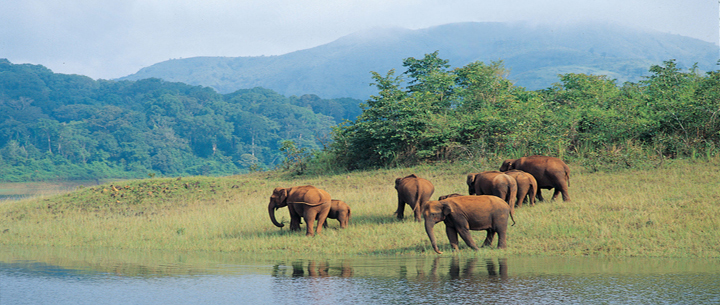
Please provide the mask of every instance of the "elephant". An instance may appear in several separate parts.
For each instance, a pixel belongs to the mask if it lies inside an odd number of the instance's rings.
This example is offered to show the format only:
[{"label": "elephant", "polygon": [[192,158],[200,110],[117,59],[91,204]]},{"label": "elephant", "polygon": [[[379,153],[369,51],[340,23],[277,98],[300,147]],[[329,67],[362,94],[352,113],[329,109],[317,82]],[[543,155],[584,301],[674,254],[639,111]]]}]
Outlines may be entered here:
[{"label": "elephant", "polygon": [[[341,228],[347,228],[351,215],[351,211],[349,206],[345,202],[340,200],[332,199],[331,202],[331,207],[327,217],[329,219],[334,219],[338,220]],[[327,221],[323,225],[326,229],[328,225]]]},{"label": "elephant", "polygon": [[434,192],[434,187],[432,183],[426,179],[420,178],[414,174],[412,174],[405,177],[396,179],[395,184],[395,188],[398,194],[398,207],[395,213],[398,219],[404,219],[404,210],[406,202],[413,209],[416,221],[421,221],[422,206],[431,199],[430,198]]},{"label": "elephant", "polygon": [[468,174],[466,183],[467,183],[469,190],[469,195],[494,195],[506,201],[512,211],[514,212],[514,208],[517,197],[517,183],[515,179],[499,171],[486,171],[479,173],[474,173]]},{"label": "elephant", "polygon": [[423,210],[426,231],[435,253],[442,254],[437,245],[433,229],[435,224],[441,221],[445,223],[447,235],[453,250],[458,250],[458,233],[470,248],[478,250],[477,246],[470,234],[470,230],[487,230],[487,235],[482,247],[491,246],[496,232],[498,236],[498,248],[506,248],[506,237],[508,221],[508,215],[515,225],[513,213],[507,203],[495,195],[472,195],[451,197],[438,201],[431,201],[426,204]]},{"label": "elephant", "polygon": [[[276,221],[275,214],[275,210],[287,206],[289,210],[291,219],[290,228],[294,232],[300,230],[301,216],[305,219],[307,229],[306,236],[312,236],[316,233],[319,234],[324,223],[330,211],[331,205],[331,197],[328,192],[309,185],[286,188],[279,187],[274,189],[268,207],[270,218],[274,225],[281,228],[285,225]],[[317,227],[317,231],[314,230],[314,225],[316,218],[318,222]]]},{"label": "elephant", "polygon": [[528,196],[528,202],[531,206],[535,206],[535,199],[538,188],[536,179],[530,174],[526,172],[519,170],[511,170],[504,172],[504,173],[512,177],[516,180],[517,184],[517,197],[516,206],[521,207],[526,196]]},{"label": "elephant", "polygon": [[534,155],[529,157],[524,157],[517,159],[508,159],[504,161],[499,170],[503,172],[510,170],[517,169],[530,173],[536,179],[538,186],[537,194],[536,196],[538,200],[543,201],[541,189],[555,189],[552,199],[556,200],[561,192],[564,201],[570,201],[570,197],[568,192],[569,180],[569,176],[570,172],[567,164],[558,158],[538,155]]}]

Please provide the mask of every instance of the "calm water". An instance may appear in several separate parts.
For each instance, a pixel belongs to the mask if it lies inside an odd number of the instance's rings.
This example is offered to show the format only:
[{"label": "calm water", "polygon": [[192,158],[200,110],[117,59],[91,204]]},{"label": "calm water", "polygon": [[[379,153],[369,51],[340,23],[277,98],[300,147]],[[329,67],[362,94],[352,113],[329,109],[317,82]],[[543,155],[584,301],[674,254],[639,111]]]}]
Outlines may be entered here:
[{"label": "calm water", "polygon": [[297,304],[476,304],[485,302],[515,304],[720,304],[720,262],[716,259],[630,259],[519,257],[491,258],[444,255],[436,257],[365,257],[312,259],[304,258],[240,257],[236,254],[198,253],[190,254],[132,251],[89,251],[46,249],[0,249],[0,304]]}]

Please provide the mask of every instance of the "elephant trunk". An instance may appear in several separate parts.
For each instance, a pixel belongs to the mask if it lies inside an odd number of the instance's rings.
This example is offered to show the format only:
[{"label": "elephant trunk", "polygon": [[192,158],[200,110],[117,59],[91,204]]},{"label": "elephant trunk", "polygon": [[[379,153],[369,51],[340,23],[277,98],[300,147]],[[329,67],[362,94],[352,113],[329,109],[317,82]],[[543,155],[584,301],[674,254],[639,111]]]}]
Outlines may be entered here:
[{"label": "elephant trunk", "polygon": [[277,210],[277,208],[275,204],[271,201],[268,207],[268,210],[270,218],[273,224],[278,227],[284,227],[284,224],[277,221],[275,215],[275,210]]},{"label": "elephant trunk", "polygon": [[442,254],[437,245],[436,240],[434,233],[434,228],[435,222],[431,219],[427,218],[425,221],[425,226],[426,232],[430,240],[432,246],[434,250],[437,254]]}]

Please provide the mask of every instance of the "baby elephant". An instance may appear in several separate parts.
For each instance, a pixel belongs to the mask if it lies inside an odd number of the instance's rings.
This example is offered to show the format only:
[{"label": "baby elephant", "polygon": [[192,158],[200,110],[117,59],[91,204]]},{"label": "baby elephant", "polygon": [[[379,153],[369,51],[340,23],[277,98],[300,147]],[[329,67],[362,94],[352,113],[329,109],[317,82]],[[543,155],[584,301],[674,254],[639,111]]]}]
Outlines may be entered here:
[{"label": "baby elephant", "polygon": [[426,231],[435,252],[441,254],[437,245],[433,230],[435,224],[441,221],[445,223],[447,235],[453,250],[458,250],[458,233],[470,248],[478,250],[477,245],[471,237],[469,230],[487,230],[487,235],[483,247],[490,246],[497,232],[498,238],[498,248],[505,248],[508,220],[508,216],[512,219],[514,225],[514,218],[509,206],[505,201],[494,195],[480,195],[478,196],[458,196],[445,198],[444,200],[428,202],[423,211]]},{"label": "baby elephant", "polygon": [[[327,217],[329,219],[334,219],[338,220],[341,228],[347,228],[351,215],[351,211],[349,206],[345,202],[340,200],[332,199],[330,211]],[[327,228],[327,222],[325,222],[323,227]]]}]

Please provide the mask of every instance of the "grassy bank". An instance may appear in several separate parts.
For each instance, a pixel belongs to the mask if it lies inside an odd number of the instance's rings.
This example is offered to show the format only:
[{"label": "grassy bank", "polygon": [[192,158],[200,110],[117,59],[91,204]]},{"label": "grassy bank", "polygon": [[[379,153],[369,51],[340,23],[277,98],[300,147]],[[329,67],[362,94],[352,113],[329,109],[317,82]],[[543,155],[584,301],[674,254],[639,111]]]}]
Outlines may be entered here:
[{"label": "grassy bank", "polygon": [[[495,164],[454,164],[372,171],[330,176],[293,178],[266,172],[240,176],[220,177],[155,178],[80,188],[67,194],[0,203],[0,245],[45,246],[120,249],[143,249],[236,252],[246,254],[278,254],[290,252],[305,256],[324,255],[435,255],[421,224],[410,220],[398,221],[392,215],[396,207],[394,179],[413,172],[430,180],[436,187],[434,198],[442,194],[466,192],[465,177],[466,173],[497,168]],[[645,256],[656,257],[720,257],[720,166],[717,162],[673,161],[652,170],[627,170],[610,173],[591,173],[571,164],[570,190],[573,202],[548,201],[516,209],[517,225],[509,229],[507,250],[481,249],[483,255]],[[330,227],[319,236],[308,238],[302,233],[274,227],[267,216],[267,203],[273,187],[312,184],[326,190],[335,198],[344,200],[351,206],[353,215],[349,229],[341,230],[335,220],[330,220]],[[436,231],[442,251],[451,254],[442,224],[437,224]],[[279,220],[289,223],[287,208],[275,212]],[[486,232],[472,232],[478,243],[484,238]],[[461,253],[474,253],[461,243]],[[552,195],[545,190],[546,199]]]}]

